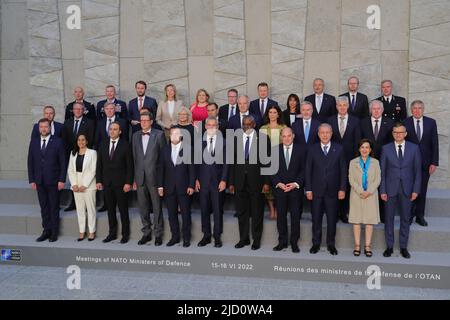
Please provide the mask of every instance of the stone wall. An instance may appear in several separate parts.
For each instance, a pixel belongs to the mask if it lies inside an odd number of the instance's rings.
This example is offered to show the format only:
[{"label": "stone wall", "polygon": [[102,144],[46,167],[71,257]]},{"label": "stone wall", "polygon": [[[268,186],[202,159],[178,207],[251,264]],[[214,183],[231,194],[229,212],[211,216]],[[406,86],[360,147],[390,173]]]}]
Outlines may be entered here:
[{"label": "stone wall", "polygon": [[[127,101],[133,97],[135,80],[144,79],[149,85],[149,94],[162,99],[164,86],[169,82],[176,83],[181,99],[187,104],[192,103],[199,88],[205,88],[219,104],[225,103],[227,90],[233,87],[255,99],[257,83],[264,80],[271,85],[271,95],[284,107],[288,94],[295,93],[302,97],[312,92],[312,81],[316,76],[326,79],[326,92],[336,95],[345,91],[347,76],[356,75],[361,78],[361,90],[373,99],[379,95],[379,82],[387,77],[395,82],[395,93],[411,99],[422,98],[427,106],[427,112],[438,121],[441,147],[441,167],[432,181],[432,187],[450,188],[449,160],[449,127],[450,113],[446,107],[450,94],[450,1],[439,0],[175,0],[1,0],[0,153],[0,178],[25,178],[27,148],[31,126],[40,116],[43,104],[53,104],[57,110],[57,119],[62,121],[64,105],[72,100],[73,87],[83,85],[90,101],[96,102],[101,99],[107,84],[116,84],[120,98]],[[73,4],[80,6],[82,14],[81,30],[70,30],[66,27],[67,7]],[[381,30],[369,30],[366,25],[368,5],[378,5],[381,9]],[[15,134],[23,127],[25,134]]]}]

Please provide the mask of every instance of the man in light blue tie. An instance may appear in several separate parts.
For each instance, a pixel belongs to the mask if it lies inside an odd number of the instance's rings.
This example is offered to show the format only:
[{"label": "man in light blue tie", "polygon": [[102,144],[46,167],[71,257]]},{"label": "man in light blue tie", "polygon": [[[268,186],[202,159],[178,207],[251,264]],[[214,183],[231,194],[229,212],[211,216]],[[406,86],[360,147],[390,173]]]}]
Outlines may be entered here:
[{"label": "man in light blue tie", "polygon": [[300,104],[300,109],[302,117],[296,120],[292,126],[293,131],[295,135],[294,143],[299,145],[307,149],[311,146],[318,142],[318,128],[320,125],[320,121],[312,118],[313,112],[313,106],[309,101],[305,101]]}]

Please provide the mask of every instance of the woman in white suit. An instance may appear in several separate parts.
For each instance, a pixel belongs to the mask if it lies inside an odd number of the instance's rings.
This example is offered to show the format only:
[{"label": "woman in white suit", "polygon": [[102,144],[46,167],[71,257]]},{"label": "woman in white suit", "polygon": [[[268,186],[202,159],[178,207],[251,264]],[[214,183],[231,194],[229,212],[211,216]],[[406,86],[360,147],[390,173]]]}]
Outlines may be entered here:
[{"label": "woman in white suit", "polygon": [[77,142],[75,147],[70,156],[68,171],[68,175],[74,194],[76,209],[78,217],[79,229],[80,234],[78,240],[79,241],[84,240],[86,232],[86,220],[87,218],[89,234],[88,238],[89,242],[95,239],[96,225],[96,171],[97,155],[96,151],[88,148],[87,147],[88,142],[84,134],[80,134],[77,138]]},{"label": "woman in white suit", "polygon": [[174,84],[169,84],[165,86],[165,99],[159,102],[156,117],[156,122],[164,131],[167,139],[169,139],[170,128],[178,124],[178,113],[184,105],[182,100],[177,100],[176,88]]}]

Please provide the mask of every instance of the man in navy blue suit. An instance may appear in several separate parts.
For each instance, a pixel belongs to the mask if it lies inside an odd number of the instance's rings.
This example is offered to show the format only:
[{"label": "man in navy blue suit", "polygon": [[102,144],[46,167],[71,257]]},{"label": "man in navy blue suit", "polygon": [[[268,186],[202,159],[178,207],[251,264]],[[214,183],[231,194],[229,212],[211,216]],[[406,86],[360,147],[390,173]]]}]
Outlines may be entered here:
[{"label": "man in navy blue suit", "polygon": [[294,143],[297,144],[306,150],[313,145],[319,142],[318,133],[318,129],[321,123],[317,120],[312,118],[313,112],[313,105],[307,101],[303,101],[300,106],[300,110],[302,117],[297,119],[292,126],[293,131],[295,136]]},{"label": "man in navy blue suit", "polygon": [[369,106],[368,97],[364,94],[358,91],[359,87],[359,78],[355,76],[351,76],[348,80],[348,92],[341,95],[347,97],[350,104],[349,113],[354,116],[360,119],[368,118],[369,114]]},{"label": "man in navy blue suit", "polygon": [[422,168],[422,162],[419,147],[415,144],[405,140],[407,133],[405,126],[399,123],[394,126],[393,131],[394,142],[383,146],[380,162],[381,170],[381,178],[380,191],[382,200],[385,202],[385,235],[387,247],[383,254],[385,257],[389,257],[393,254],[394,238],[394,223],[395,211],[399,208],[400,222],[400,229],[399,233],[400,251],[401,255],[405,258],[411,258],[407,249],[409,234],[412,202],[416,200],[421,190]]},{"label": "man in navy blue suit", "polygon": [[[135,86],[137,97],[129,101],[129,118],[131,125],[132,129],[132,133],[134,133],[141,130],[140,124],[139,119],[140,121],[140,113],[142,109],[146,109],[152,113],[153,119],[157,118],[156,117],[158,105],[156,100],[150,96],[146,96],[145,94],[147,87],[147,83],[141,80],[136,82]],[[156,121],[153,126],[155,128]]]},{"label": "man in navy blue suit", "polygon": [[314,94],[307,96],[304,100],[309,102],[314,106],[313,118],[318,120],[322,123],[327,122],[328,118],[336,114],[336,102],[335,97],[328,94],[324,93],[325,84],[323,79],[316,78],[313,83]]},{"label": "man in navy blue suit", "polygon": [[[63,124],[56,121],[54,121],[55,115],[55,110],[53,106],[45,106],[43,110],[44,116],[44,118],[48,119],[50,124],[50,134],[55,136],[59,138],[62,138],[63,134]],[[37,122],[33,127],[31,135],[31,138],[40,138],[39,125]]]},{"label": "man in navy blue suit", "polygon": [[304,188],[304,178],[305,150],[298,145],[294,145],[294,135],[292,129],[288,127],[281,130],[281,137],[282,145],[275,147],[274,152],[279,152],[279,168],[277,173],[271,177],[271,180],[274,191],[274,196],[276,200],[278,213],[277,218],[277,227],[279,235],[279,242],[277,246],[272,249],[275,251],[281,251],[288,246],[287,212],[289,211],[291,215],[291,235],[290,240],[291,248],[294,253],[300,252],[298,245],[298,241],[300,237],[300,217]]},{"label": "man in navy blue suit", "polygon": [[243,120],[245,116],[252,115],[255,120],[256,124],[256,129],[257,131],[262,124],[262,119],[259,112],[255,113],[252,113],[249,109],[249,100],[248,96],[244,95],[243,95],[238,98],[238,112],[233,116],[229,119],[228,126],[229,127],[226,128],[235,130],[244,128],[243,127]]},{"label": "man in navy blue suit", "polygon": [[259,115],[261,119],[263,119],[267,109],[271,106],[275,105],[278,106],[278,102],[268,98],[269,94],[269,87],[267,83],[263,82],[262,82],[258,84],[258,94],[259,98],[252,101],[251,100],[250,107],[250,113],[253,114],[257,114]]},{"label": "man in navy blue suit", "polygon": [[333,256],[338,254],[335,244],[336,226],[337,220],[338,200],[344,200],[347,187],[347,179],[348,171],[342,146],[331,141],[333,133],[332,127],[328,124],[324,123],[319,128],[319,136],[320,142],[311,147],[308,152],[305,171],[305,187],[307,199],[312,201],[311,214],[312,212],[313,245],[310,250],[310,253],[315,254],[319,252],[322,239],[322,219],[325,210],[327,218],[327,249]]},{"label": "man in navy blue suit", "polygon": [[28,156],[28,176],[32,189],[37,191],[41,212],[42,219],[43,233],[36,241],[41,242],[49,239],[50,243],[57,241],[59,229],[59,191],[63,189],[67,170],[67,164],[65,156],[65,150],[62,139],[50,134],[50,123],[48,119],[44,118],[38,122],[40,135],[38,138],[34,138],[30,141]]},{"label": "man in navy blue suit", "polygon": [[[158,183],[158,190],[159,196],[164,197],[165,202],[168,209],[170,228],[172,236],[167,246],[172,246],[180,242],[180,228],[178,218],[178,208],[180,209],[182,221],[183,247],[189,247],[191,236],[191,197],[194,193],[195,175],[195,167],[190,158],[191,151],[189,145],[184,145],[181,140],[182,136],[180,128],[174,127],[170,129],[170,144],[165,145],[159,158]],[[187,147],[186,151],[183,147]],[[183,161],[186,157],[187,161]]]},{"label": "man in navy blue suit", "polygon": [[424,116],[424,104],[421,100],[412,101],[411,108],[412,116],[406,119],[404,123],[408,133],[406,139],[411,142],[419,145],[422,159],[422,181],[420,194],[413,205],[413,212],[411,219],[415,216],[416,218],[416,223],[422,226],[427,226],[428,224],[424,218],[425,212],[426,197],[430,175],[434,174],[439,164],[439,142],[438,138],[437,125],[435,120],[428,117]]},{"label": "man in navy blue suit", "polygon": [[97,121],[101,120],[105,117],[104,106],[108,103],[113,103],[115,106],[115,113],[117,117],[128,121],[129,115],[126,103],[123,101],[116,98],[116,88],[112,85],[107,85],[105,91],[106,99],[102,100],[97,103],[96,111]]},{"label": "man in navy blue suit", "polygon": [[219,110],[219,121],[224,124],[225,127],[228,127],[228,122],[231,117],[235,115],[238,111],[237,102],[238,96],[238,92],[236,89],[232,88],[233,89],[228,90],[227,94],[228,104],[221,106]]},{"label": "man in navy blue suit", "polygon": [[[205,121],[206,132],[202,147],[202,163],[196,165],[196,191],[199,192],[201,209],[203,237],[198,246],[203,247],[211,242],[211,236],[214,235],[215,245],[216,248],[222,247],[221,237],[223,230],[223,209],[226,185],[228,174],[228,166],[226,165],[225,146],[225,140],[219,130],[219,125],[217,117],[210,117]],[[211,232],[211,220],[210,216],[212,210],[214,217],[214,233]]]}]

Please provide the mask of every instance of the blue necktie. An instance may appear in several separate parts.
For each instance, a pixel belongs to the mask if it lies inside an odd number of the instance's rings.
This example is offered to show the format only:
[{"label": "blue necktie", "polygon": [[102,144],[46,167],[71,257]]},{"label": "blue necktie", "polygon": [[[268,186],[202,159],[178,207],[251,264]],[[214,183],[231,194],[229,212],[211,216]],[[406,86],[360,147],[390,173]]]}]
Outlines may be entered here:
[{"label": "blue necktie", "polygon": [[304,132],[305,136],[305,138],[306,144],[308,142],[310,129],[309,121],[307,121],[306,124]]},{"label": "blue necktie", "polygon": [[356,102],[355,99],[355,95],[352,95],[351,105],[353,112],[355,110],[355,106]]},{"label": "blue necktie", "polygon": [[75,120],[75,124],[73,132],[74,135],[76,136],[78,132],[79,126],[78,128],[79,120]]},{"label": "blue necktie", "polygon": [[324,155],[327,156],[328,152],[328,146],[324,146],[323,149]]},{"label": "blue necktie", "polygon": [[247,136],[245,144],[245,151],[244,149],[245,156],[245,160],[248,161],[249,159],[249,150],[250,144],[249,146],[250,141],[250,137],[248,136]]}]

